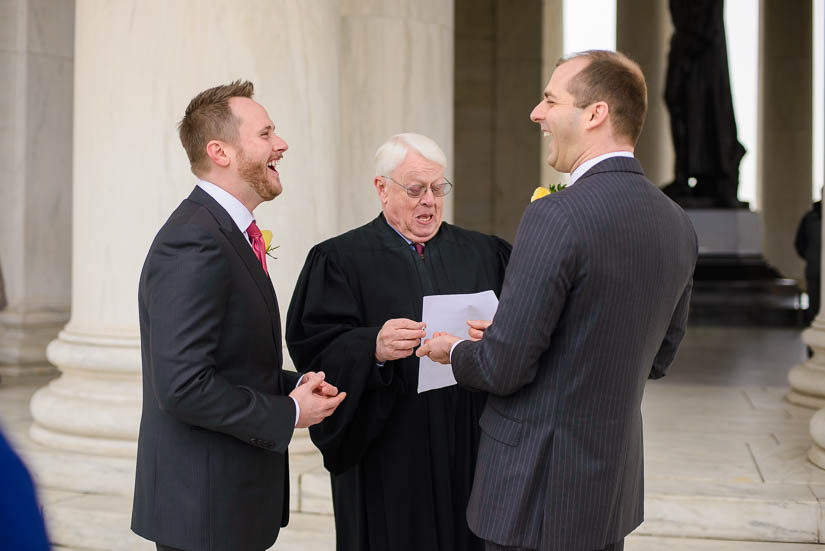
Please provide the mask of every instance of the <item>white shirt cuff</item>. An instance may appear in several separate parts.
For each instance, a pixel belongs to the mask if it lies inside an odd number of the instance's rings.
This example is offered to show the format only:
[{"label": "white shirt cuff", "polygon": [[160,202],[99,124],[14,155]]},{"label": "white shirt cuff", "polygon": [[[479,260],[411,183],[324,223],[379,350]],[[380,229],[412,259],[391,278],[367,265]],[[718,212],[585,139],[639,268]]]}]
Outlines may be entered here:
[{"label": "white shirt cuff", "polygon": [[[295,421],[295,425],[296,427],[300,416],[300,407],[297,401],[294,397],[291,397],[293,401],[295,404],[296,410]],[[296,389],[300,384],[302,380],[304,375],[301,375],[298,380],[295,386]]]},{"label": "white shirt cuff", "polygon": [[452,363],[452,357],[453,351],[457,345],[466,340],[467,339],[460,339],[452,345],[449,355],[451,365]]}]

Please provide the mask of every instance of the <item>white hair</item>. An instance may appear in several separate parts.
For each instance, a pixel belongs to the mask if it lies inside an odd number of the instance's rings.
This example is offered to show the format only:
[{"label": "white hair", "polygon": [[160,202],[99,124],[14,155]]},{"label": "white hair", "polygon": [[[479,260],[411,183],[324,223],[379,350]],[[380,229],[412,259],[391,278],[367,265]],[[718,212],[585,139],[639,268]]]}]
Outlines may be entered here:
[{"label": "white hair", "polygon": [[429,138],[420,134],[412,133],[401,133],[392,137],[377,149],[375,157],[375,176],[390,176],[395,169],[404,161],[410,149],[416,151],[425,158],[446,168],[446,156],[436,142]]}]

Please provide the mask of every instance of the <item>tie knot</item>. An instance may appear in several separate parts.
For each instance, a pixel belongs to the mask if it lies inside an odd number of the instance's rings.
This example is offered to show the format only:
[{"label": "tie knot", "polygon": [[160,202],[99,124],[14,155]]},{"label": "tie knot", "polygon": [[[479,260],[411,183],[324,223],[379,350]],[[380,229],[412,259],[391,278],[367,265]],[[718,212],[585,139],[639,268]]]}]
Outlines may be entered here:
[{"label": "tie knot", "polygon": [[423,257],[423,254],[424,244],[420,243],[413,243],[413,245],[416,251],[419,255],[419,256]]},{"label": "tie knot", "polygon": [[247,233],[250,239],[262,238],[262,234],[255,221],[253,220],[247,229]]}]

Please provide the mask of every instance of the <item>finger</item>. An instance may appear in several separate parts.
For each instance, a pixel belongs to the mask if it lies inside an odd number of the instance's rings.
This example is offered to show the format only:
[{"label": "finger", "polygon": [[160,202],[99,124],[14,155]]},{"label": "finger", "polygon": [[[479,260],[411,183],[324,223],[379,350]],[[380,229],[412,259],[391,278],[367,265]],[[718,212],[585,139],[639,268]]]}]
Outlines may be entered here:
[{"label": "finger", "polygon": [[413,347],[406,349],[402,349],[396,350],[393,354],[393,359],[400,359],[405,358],[409,356],[413,353],[414,349]]},{"label": "finger", "polygon": [[415,347],[419,345],[422,339],[409,339],[407,340],[396,340],[391,343],[390,348],[397,351],[398,350],[410,349]]},{"label": "finger", "polygon": [[426,332],[422,330],[414,329],[398,329],[393,335],[392,339],[411,339],[422,338],[426,336]]},{"label": "finger", "polygon": [[468,330],[469,337],[473,340],[480,340],[483,338],[484,332],[480,330],[472,328]]},{"label": "finger", "polygon": [[325,404],[325,409],[330,412],[337,408],[346,396],[346,393],[344,392],[333,398],[327,399],[327,404]]},{"label": "finger", "polygon": [[334,386],[327,383],[323,383],[325,384],[321,386],[321,391],[327,396],[328,396],[332,397],[337,395],[339,391],[338,391],[337,387]]},{"label": "finger", "polygon": [[420,358],[425,356],[429,354],[431,350],[430,340],[428,340],[415,351],[416,356]]},{"label": "finger", "polygon": [[390,320],[394,324],[391,326],[397,329],[422,330],[425,326],[424,323],[405,318]]},{"label": "finger", "polygon": [[319,372],[314,374],[309,379],[306,384],[310,385],[310,390],[313,391],[319,387],[323,383],[325,376],[323,372]]},{"label": "finger", "polygon": [[478,329],[483,330],[489,327],[492,323],[492,321],[486,320],[467,320],[467,324],[474,329]]}]

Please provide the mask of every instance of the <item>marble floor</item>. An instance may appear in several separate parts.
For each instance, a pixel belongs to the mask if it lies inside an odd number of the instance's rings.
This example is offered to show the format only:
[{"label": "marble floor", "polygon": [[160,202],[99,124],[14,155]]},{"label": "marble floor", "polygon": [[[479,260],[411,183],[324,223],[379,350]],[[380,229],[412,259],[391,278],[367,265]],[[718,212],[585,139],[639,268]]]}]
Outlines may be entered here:
[{"label": "marble floor", "polygon": [[[646,521],[627,539],[627,551],[703,551],[708,550],[801,551],[820,547],[819,541],[825,542],[825,472],[809,462],[806,455],[810,442],[807,425],[813,411],[785,402],[789,368],[805,359],[799,330],[691,327],[668,377],[648,384],[644,401],[646,472]],[[41,487],[41,495],[50,529],[66,545],[57,549],[154,549],[137,538],[128,536],[129,499],[61,491]],[[333,551],[334,543],[328,480],[318,455],[302,434],[291,447],[292,515],[275,548],[280,550]],[[44,455],[55,455],[28,440],[28,401],[33,391],[49,379],[42,377],[4,378],[0,384],[0,423],[36,473]],[[107,543],[83,544],[96,538]]]}]

